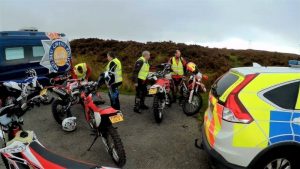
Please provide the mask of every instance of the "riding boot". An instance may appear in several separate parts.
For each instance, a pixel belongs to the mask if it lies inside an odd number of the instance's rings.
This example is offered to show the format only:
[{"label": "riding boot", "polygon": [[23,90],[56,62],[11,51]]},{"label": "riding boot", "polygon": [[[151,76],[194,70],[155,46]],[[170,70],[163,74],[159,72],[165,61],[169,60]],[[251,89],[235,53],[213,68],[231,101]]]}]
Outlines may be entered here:
[{"label": "riding boot", "polygon": [[148,110],[149,108],[149,107],[145,105],[145,99],[141,99],[140,104],[140,109],[144,110]]},{"label": "riding boot", "polygon": [[139,113],[141,113],[140,106],[140,99],[139,98],[135,98],[134,112]]}]

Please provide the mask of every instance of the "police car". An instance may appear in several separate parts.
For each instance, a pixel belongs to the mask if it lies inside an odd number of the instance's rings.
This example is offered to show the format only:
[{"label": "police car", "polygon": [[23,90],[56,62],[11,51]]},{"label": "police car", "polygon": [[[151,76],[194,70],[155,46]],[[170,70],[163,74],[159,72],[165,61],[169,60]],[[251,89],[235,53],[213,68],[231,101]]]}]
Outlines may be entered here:
[{"label": "police car", "polygon": [[213,165],[219,168],[241,168],[264,169],[300,169],[299,155],[300,151],[300,78],[300,62],[296,61],[290,61],[290,67],[263,67],[259,65],[252,67],[247,67],[233,68],[218,79],[213,85],[209,95],[209,105],[204,116],[204,124],[202,130],[202,142],[201,147],[208,153]]}]

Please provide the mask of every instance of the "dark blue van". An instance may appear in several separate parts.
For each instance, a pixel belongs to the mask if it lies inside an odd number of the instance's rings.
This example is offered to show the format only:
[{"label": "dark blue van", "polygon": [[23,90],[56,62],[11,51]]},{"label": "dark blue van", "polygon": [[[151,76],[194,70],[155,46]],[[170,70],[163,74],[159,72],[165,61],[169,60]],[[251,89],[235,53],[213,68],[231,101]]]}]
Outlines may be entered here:
[{"label": "dark blue van", "polygon": [[[0,82],[5,81],[11,80],[22,79],[25,77],[25,71],[30,68],[35,69],[38,75],[42,82],[46,83],[46,80],[49,75],[49,69],[42,67],[39,63],[43,56],[45,52],[41,41],[44,40],[49,40],[49,39],[45,32],[39,32],[36,30],[31,30],[27,31],[23,30],[21,31],[0,31]],[[64,37],[64,34],[60,34],[60,36]]]}]

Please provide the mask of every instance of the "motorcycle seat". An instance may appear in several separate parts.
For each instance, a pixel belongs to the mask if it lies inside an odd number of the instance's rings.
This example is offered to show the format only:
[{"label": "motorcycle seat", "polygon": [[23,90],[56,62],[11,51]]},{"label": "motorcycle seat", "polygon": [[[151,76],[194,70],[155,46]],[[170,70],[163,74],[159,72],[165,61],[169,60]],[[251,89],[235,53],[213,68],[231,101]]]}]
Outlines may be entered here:
[{"label": "motorcycle seat", "polygon": [[31,151],[38,160],[41,165],[46,169],[95,169],[99,166],[95,165],[77,161],[63,157],[52,152],[48,150],[36,142],[32,142],[29,146],[29,147]]},{"label": "motorcycle seat", "polygon": [[92,99],[95,105],[102,105],[106,102],[105,101],[97,96],[98,95],[93,94],[92,97]]}]

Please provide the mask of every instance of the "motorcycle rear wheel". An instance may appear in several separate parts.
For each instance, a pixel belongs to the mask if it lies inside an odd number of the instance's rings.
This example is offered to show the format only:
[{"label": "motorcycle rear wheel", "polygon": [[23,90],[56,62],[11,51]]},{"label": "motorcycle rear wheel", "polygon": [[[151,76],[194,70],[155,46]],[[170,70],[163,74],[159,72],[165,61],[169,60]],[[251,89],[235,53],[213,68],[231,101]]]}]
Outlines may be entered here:
[{"label": "motorcycle rear wheel", "polygon": [[203,101],[202,96],[198,94],[194,94],[192,100],[190,104],[189,102],[189,98],[185,98],[183,103],[182,105],[183,111],[187,116],[191,116],[197,114],[199,112],[203,105]]},{"label": "motorcycle rear wheel", "polygon": [[112,126],[107,127],[107,129],[103,135],[104,140],[106,141],[106,145],[108,150],[109,155],[111,156],[115,164],[120,168],[124,166],[126,162],[126,154],[124,149],[123,144],[119,135],[116,129],[111,125]]},{"label": "motorcycle rear wheel", "polygon": [[160,104],[162,103],[162,99],[158,96],[156,95],[154,96],[153,105],[153,110],[154,116],[156,123],[161,123],[163,119],[163,109],[159,108],[161,107]]}]

